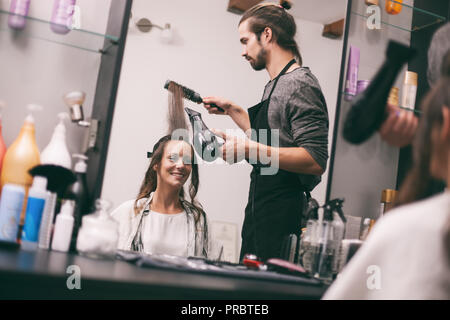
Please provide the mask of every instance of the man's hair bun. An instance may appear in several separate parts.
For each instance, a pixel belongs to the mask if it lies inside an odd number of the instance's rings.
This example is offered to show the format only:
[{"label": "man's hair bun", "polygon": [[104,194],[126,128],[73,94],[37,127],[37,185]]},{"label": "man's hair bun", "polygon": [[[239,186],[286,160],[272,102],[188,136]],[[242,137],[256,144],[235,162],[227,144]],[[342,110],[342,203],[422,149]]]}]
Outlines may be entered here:
[{"label": "man's hair bun", "polygon": [[292,6],[292,5],[291,1],[284,0],[280,0],[280,4],[284,9],[289,10]]}]

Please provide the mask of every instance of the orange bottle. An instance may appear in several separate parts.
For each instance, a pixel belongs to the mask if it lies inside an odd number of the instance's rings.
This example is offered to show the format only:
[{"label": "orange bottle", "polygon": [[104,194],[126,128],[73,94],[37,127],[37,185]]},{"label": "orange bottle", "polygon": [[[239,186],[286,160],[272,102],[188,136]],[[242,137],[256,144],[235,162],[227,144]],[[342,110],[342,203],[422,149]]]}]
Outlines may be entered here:
[{"label": "orange bottle", "polygon": [[[29,105],[28,109],[30,113],[26,118],[18,136],[16,139],[7,150],[4,157],[3,166],[1,174],[1,187],[7,183],[21,185],[25,187],[26,193],[23,208],[26,208],[26,199],[28,192],[28,190],[31,186],[33,178],[28,172],[33,167],[40,164],[40,155],[35,138],[35,132],[34,119],[32,115],[32,111],[38,110],[42,107],[35,105]],[[20,225],[23,226],[24,220],[25,210],[23,209],[21,214]]]},{"label": "orange bottle", "polygon": [[6,151],[6,146],[4,140],[2,136],[2,125],[1,120],[2,122],[2,116],[1,114],[4,107],[4,103],[0,101],[0,174],[1,176],[2,169],[3,159],[5,155]]},{"label": "orange bottle", "polygon": [[402,9],[402,4],[403,0],[396,0],[394,1],[390,0],[386,0],[385,8],[387,13],[390,14],[395,15],[400,13]]}]

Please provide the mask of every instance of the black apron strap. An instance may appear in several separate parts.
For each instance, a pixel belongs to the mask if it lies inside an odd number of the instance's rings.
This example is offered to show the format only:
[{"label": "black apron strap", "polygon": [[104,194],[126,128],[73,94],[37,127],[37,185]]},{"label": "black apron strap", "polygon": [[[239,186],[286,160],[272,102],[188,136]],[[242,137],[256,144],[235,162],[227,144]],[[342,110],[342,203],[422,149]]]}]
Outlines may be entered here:
[{"label": "black apron strap", "polygon": [[271,96],[275,88],[280,77],[286,73],[287,71],[296,61],[295,59],[292,59],[282,70],[275,79],[274,82],[274,84],[269,95],[267,99],[268,100],[270,101]]}]

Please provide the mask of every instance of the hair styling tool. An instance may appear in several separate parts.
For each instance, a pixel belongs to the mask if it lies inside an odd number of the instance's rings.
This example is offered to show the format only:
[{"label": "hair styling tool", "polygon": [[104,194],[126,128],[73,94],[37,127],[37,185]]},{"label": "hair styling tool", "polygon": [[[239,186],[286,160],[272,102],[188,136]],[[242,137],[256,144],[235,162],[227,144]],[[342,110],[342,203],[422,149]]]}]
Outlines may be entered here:
[{"label": "hair styling tool", "polygon": [[[168,79],[165,83],[164,88],[168,90],[169,90],[169,86],[171,82],[177,85],[182,88],[184,97],[185,98],[189,100],[198,104],[203,103],[203,100],[199,93],[195,92],[195,91],[175,82]],[[218,109],[219,111],[224,112],[224,110],[216,105],[214,104],[210,104],[210,106]]]},{"label": "hair styling tool", "polygon": [[189,117],[193,130],[193,144],[196,151],[201,157],[204,161],[210,162],[214,161],[219,155],[218,149],[226,142],[222,138],[216,135],[211,131],[208,128],[203,121],[200,113],[188,108],[184,108]]},{"label": "hair styling tool", "polygon": [[345,120],[343,132],[344,138],[349,142],[355,144],[359,144],[370,138],[375,131],[379,129],[382,123],[386,117],[385,110],[390,90],[403,66],[406,63],[415,55],[416,50],[397,42],[391,40],[387,46],[385,61],[371,81],[369,86],[359,95],[354,99]]}]

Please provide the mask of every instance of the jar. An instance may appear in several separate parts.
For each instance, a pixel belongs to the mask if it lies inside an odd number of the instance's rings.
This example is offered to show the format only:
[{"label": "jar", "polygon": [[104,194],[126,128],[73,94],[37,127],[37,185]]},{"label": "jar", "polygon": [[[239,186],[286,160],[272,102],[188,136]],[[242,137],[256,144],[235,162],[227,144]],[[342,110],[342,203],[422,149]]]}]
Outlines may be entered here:
[{"label": "jar", "polygon": [[78,234],[77,243],[77,251],[82,255],[94,258],[114,258],[116,253],[119,235],[118,230],[118,223],[111,218],[108,211],[111,205],[109,201],[98,199],[95,204],[96,209],[95,213],[83,217],[81,227]]},{"label": "jar", "polygon": [[390,0],[386,0],[386,3],[385,8],[387,13],[393,15],[399,14],[401,12],[402,8],[402,4],[403,0],[396,0],[394,1]]}]

